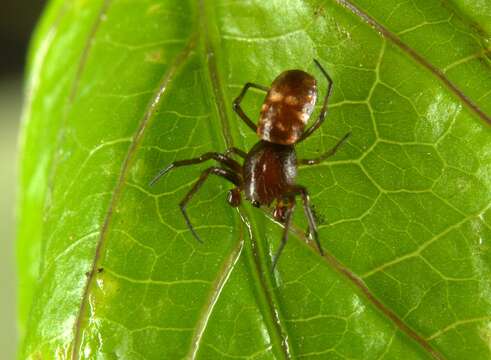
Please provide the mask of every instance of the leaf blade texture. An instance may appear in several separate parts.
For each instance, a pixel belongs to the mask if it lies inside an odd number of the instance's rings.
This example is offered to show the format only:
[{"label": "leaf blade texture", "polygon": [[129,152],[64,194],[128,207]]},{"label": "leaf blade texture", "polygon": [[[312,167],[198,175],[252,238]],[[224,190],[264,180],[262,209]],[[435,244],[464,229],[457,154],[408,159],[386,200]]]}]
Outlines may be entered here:
[{"label": "leaf blade texture", "polygon": [[[490,157],[489,102],[491,83],[486,16],[464,2],[389,2],[383,6],[368,1],[216,2],[97,0],[73,2],[54,0],[49,5],[33,40],[22,136],[19,248],[21,330],[24,337],[20,358],[100,358],[159,359],[163,358],[354,359],[489,359],[491,306],[489,292],[490,258]],[[295,217],[296,231],[292,234],[274,276],[268,270],[282,230],[265,212],[245,205],[235,212],[224,201],[229,185],[212,177],[189,206],[189,213],[205,244],[197,243],[187,229],[177,205],[202,170],[211,164],[174,170],[153,188],[147,184],[158,170],[174,160],[192,157],[207,151],[223,151],[232,144],[248,151],[257,139],[232,112],[231,102],[248,80],[268,85],[282,70],[299,68],[316,75],[322,92],[326,84],[314,66],[313,57],[325,65],[335,82],[328,119],[318,132],[297,148],[300,157],[316,157],[349,131],[354,134],[337,155],[325,164],[300,169],[299,182],[309,188],[319,224],[320,239],[331,257],[320,258],[301,234],[306,225],[300,210]],[[252,91],[243,102],[247,112],[255,121],[264,95]]]}]

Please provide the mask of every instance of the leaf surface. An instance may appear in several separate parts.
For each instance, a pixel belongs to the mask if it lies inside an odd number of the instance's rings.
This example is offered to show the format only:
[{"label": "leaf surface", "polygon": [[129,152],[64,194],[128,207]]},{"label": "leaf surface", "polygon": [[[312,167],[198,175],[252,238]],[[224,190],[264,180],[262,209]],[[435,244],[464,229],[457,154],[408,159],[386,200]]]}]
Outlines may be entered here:
[{"label": "leaf surface", "polygon": [[[33,39],[22,138],[19,249],[21,327],[24,337],[20,358],[175,359],[253,358],[258,359],[488,359],[491,355],[490,245],[491,237],[491,133],[489,128],[491,85],[487,16],[466,1],[386,1],[383,5],[368,1],[236,1],[52,0]],[[284,69],[300,68],[317,76],[323,94],[327,85],[311,59],[317,58],[335,80],[328,120],[312,137],[297,147],[299,157],[315,157],[332,147],[349,130],[353,136],[327,164],[300,168],[299,182],[309,188],[326,257],[320,257],[301,233],[306,225],[299,205],[294,228],[274,276],[268,271],[283,230],[261,211],[245,204],[235,211],[224,201],[230,185],[212,176],[188,206],[190,217],[205,244],[195,242],[177,206],[207,164],[174,170],[153,188],[147,185],[158,170],[174,160],[195,157],[207,151],[223,151],[231,144],[248,151],[258,139],[232,112],[231,102],[248,80],[267,85]],[[251,90],[244,101],[244,109],[255,121],[264,95]]]}]

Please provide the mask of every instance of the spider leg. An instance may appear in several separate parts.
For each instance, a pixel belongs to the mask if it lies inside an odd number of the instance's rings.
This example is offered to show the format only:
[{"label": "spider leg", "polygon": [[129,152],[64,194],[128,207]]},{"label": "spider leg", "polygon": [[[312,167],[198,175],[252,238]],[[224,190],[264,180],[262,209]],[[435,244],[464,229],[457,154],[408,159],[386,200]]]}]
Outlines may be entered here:
[{"label": "spider leg", "polygon": [[324,161],[335,154],[340,147],[348,140],[351,135],[351,132],[347,132],[341,140],[339,140],[337,144],[325,153],[318,157],[313,159],[300,159],[297,164],[304,165],[311,165],[318,164]]},{"label": "spider leg", "polygon": [[292,216],[296,205],[295,198],[291,197],[289,200],[287,207],[284,214],[284,227],[282,236],[280,244],[273,258],[272,263],[272,272],[274,272],[276,266],[279,258],[286,244],[292,220]]},{"label": "spider leg", "polygon": [[318,248],[320,255],[323,256],[324,254],[318,235],[318,231],[314,216],[313,215],[310,203],[310,200],[307,189],[299,186],[298,189],[303,202],[304,212],[309,224],[309,236],[313,238]]},{"label": "spider leg", "polygon": [[151,186],[155,184],[159,179],[165,175],[174,168],[184,166],[196,164],[204,162],[208,160],[213,159],[217,161],[236,172],[240,173],[242,168],[240,164],[236,161],[227,156],[227,153],[231,152],[229,148],[225,154],[214,152],[207,152],[196,158],[189,159],[185,160],[181,160],[173,162],[166,167],[161,170],[152,180],[149,185]]},{"label": "spider leg", "polygon": [[227,149],[224,154],[225,156],[229,156],[229,154],[235,154],[245,159],[247,155],[247,153],[240,149],[235,147],[231,147]]},{"label": "spider leg", "polygon": [[326,71],[318,61],[314,58],[314,62],[326,78],[328,82],[328,86],[326,96],[325,96],[319,117],[316,120],[311,127],[306,130],[301,137],[298,142],[302,141],[309,137],[313,132],[319,128],[324,121],[327,115],[328,107],[328,101],[332,93],[333,81]]},{"label": "spider leg", "polygon": [[300,195],[302,199],[304,211],[306,217],[308,221],[309,227],[309,237],[313,238],[316,244],[318,249],[321,256],[325,255],[324,254],[318,235],[317,225],[314,218],[307,189],[305,187],[296,185],[293,190],[292,193],[296,195]]},{"label": "spider leg", "polygon": [[286,208],[282,211],[285,211],[282,218],[283,218],[284,228],[280,245],[273,258],[272,272],[274,270],[280,256],[286,244],[288,238],[288,234],[291,226],[293,212],[296,205],[295,196],[300,195],[303,205],[304,212],[309,225],[308,233],[308,237],[314,240],[321,256],[325,255],[324,254],[318,235],[317,225],[313,214],[307,189],[303,186],[295,185],[289,192],[285,194],[285,199],[289,199]]},{"label": "spider leg", "polygon": [[260,90],[262,90],[266,92],[269,91],[269,88],[265,86],[258,84],[248,82],[244,86],[242,90],[235,100],[233,102],[233,109],[247,125],[256,133],[257,127],[244,112],[241,107],[240,104],[247,91],[250,87],[256,88]]},{"label": "spider leg", "polygon": [[202,172],[199,179],[195,182],[193,186],[179,204],[182,213],[188,227],[194,236],[199,242],[203,242],[198,235],[194,229],[188,216],[186,211],[186,207],[188,203],[194,195],[201,187],[207,179],[210,174],[213,174],[224,178],[231,182],[238,187],[240,186],[241,182],[240,177],[232,171],[225,169],[217,167],[210,167]]}]

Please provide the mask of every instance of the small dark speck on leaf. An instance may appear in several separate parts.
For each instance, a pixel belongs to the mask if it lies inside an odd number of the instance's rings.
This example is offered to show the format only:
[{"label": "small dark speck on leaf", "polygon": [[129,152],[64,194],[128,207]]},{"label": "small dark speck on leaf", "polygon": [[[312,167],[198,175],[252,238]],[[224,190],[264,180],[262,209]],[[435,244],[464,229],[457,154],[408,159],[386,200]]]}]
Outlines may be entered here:
[{"label": "small dark speck on leaf", "polygon": [[317,6],[314,10],[314,15],[315,17],[320,16],[324,16],[325,12],[325,8],[321,5]]},{"label": "small dark speck on leaf", "polygon": [[[102,268],[98,268],[97,271],[98,274],[102,273],[104,270],[104,268],[100,267]],[[91,275],[91,271],[87,271],[86,273],[85,271],[85,276],[88,277]]]}]

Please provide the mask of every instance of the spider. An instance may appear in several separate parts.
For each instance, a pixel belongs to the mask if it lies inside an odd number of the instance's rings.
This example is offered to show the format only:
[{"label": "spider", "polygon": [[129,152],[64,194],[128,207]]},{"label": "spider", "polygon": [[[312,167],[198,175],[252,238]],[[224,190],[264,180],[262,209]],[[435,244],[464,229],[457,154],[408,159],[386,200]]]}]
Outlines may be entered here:
[{"label": "spider", "polygon": [[[186,211],[186,207],[193,196],[202,186],[210,174],[217,175],[231,182],[235,187],[228,192],[227,202],[234,208],[241,204],[241,192],[255,207],[268,206],[275,202],[273,218],[284,225],[281,242],[272,260],[273,271],[287,241],[289,231],[292,221],[292,215],[296,205],[296,197],[300,195],[305,215],[308,221],[308,238],[313,238],[320,254],[324,253],[318,237],[318,232],[307,189],[295,182],[298,165],[311,165],[318,164],[333,156],[352,133],[347,133],[335,146],[317,158],[311,159],[297,159],[295,146],[310,136],[325,120],[328,108],[328,102],[333,86],[333,81],[318,61],[314,59],[314,62],[327,80],[328,86],[319,116],[311,126],[305,130],[306,125],[313,111],[317,98],[317,82],[313,76],[301,70],[288,70],[281,73],[272,83],[270,88],[254,83],[246,83],[238,96],[233,102],[233,109],[244,122],[261,138],[248,153],[234,147],[228,148],[224,153],[208,152],[196,158],[176,161],[161,170],[149,184],[154,184],[162,177],[175,168],[201,163],[211,159],[217,161],[221,166],[210,167],[203,171],[198,179],[179,205],[188,228],[198,241],[203,242],[193,227]],[[266,96],[261,109],[258,126],[246,115],[240,105],[243,98],[250,87],[266,92]],[[243,165],[231,157],[233,155],[243,158]]]}]

